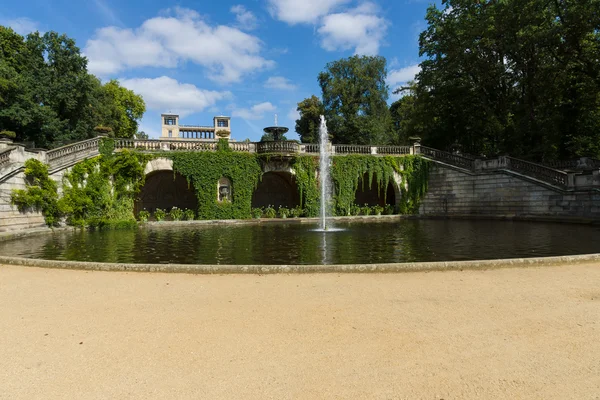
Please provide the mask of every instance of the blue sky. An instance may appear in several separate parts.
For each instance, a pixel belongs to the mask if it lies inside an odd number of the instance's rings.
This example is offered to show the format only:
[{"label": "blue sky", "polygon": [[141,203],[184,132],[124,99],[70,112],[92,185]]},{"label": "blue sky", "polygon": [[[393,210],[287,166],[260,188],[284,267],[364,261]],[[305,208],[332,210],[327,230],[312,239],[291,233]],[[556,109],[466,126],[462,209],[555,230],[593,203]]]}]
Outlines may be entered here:
[{"label": "blue sky", "polygon": [[[288,126],[293,133],[297,102],[313,94],[320,96],[317,76],[329,62],[356,54],[385,56],[388,61],[388,82],[391,89],[412,78],[418,70],[418,35],[426,27],[424,17],[428,5],[441,1],[405,0],[356,1],[352,0],[285,0],[179,1],[170,3],[156,0],[119,1],[115,0],[24,0],[17,2],[6,2],[0,9],[0,24],[10,26],[22,35],[37,30],[62,32],[73,38],[89,60],[88,69],[104,81],[114,78],[144,97],[148,108],[140,127],[152,137],[158,137],[160,130],[160,112],[180,112],[182,124],[211,125],[214,115],[228,115],[232,117],[232,137],[237,140],[259,140],[263,127],[272,125],[277,113],[280,125]],[[296,134],[288,134],[288,138],[296,138]]]}]

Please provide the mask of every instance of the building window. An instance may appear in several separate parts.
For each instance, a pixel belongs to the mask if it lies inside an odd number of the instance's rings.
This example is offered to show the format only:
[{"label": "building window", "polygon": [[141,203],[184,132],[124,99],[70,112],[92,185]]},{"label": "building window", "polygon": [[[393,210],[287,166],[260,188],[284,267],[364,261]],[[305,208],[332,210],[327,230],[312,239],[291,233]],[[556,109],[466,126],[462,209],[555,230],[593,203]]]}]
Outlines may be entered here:
[{"label": "building window", "polygon": [[172,130],[169,130],[168,133],[168,137],[172,137]]},{"label": "building window", "polygon": [[165,117],[164,120],[164,124],[167,125],[176,125],[176,119],[172,117]]},{"label": "building window", "polygon": [[217,126],[220,127],[228,127],[228,120],[222,119],[218,119],[217,122]]}]

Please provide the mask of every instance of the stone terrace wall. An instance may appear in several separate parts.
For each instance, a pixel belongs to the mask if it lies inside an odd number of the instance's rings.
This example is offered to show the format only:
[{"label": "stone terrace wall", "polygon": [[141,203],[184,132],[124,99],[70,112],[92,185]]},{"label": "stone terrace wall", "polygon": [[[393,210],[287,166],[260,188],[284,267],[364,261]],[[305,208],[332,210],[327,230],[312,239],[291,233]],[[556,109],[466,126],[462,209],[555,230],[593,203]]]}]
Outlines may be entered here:
[{"label": "stone terrace wall", "polygon": [[0,232],[12,231],[45,226],[44,219],[40,212],[32,212],[20,213],[16,207],[11,205],[10,201],[12,189],[25,189],[25,176],[23,170],[0,183]]},{"label": "stone terrace wall", "polygon": [[582,219],[600,219],[600,191],[581,191],[571,192],[559,189],[507,171],[501,171],[472,173],[437,162],[430,172],[429,189],[421,205],[420,214],[425,215],[454,216],[490,216],[507,217],[530,216]]}]

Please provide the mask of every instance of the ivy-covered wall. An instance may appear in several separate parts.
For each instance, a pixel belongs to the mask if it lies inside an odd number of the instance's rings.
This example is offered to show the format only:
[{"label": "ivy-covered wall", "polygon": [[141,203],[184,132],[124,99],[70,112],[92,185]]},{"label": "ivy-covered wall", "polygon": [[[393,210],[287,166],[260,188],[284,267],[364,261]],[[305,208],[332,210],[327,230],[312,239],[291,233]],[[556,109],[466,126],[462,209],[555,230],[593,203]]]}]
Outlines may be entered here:
[{"label": "ivy-covered wall", "polygon": [[[252,217],[252,196],[262,176],[262,164],[268,163],[273,155],[261,155],[232,152],[226,143],[220,143],[216,152],[166,152],[149,155],[135,151],[112,152],[111,142],[103,143],[101,156],[78,163],[63,179],[63,196],[59,197],[56,185],[48,176],[47,167],[38,161],[30,160],[26,166],[28,189],[14,192],[12,201],[22,209],[29,207],[42,211],[49,226],[56,225],[63,216],[68,224],[79,226],[103,226],[134,222],[134,202],[144,184],[144,169],[148,161],[156,157],[164,157],[173,160],[173,170],[187,179],[189,185],[194,188],[198,200],[197,219],[243,219]],[[417,213],[422,198],[426,192],[429,169],[429,162],[417,156],[391,157],[378,157],[365,155],[332,156],[332,177],[335,190],[332,207],[336,215],[350,215],[355,202],[355,194],[359,187],[376,185],[382,194],[397,173],[402,179],[401,196],[398,212],[404,214]],[[319,215],[320,193],[318,179],[318,157],[306,155],[299,155],[291,158],[290,165],[294,172],[304,216],[313,217]],[[217,182],[222,178],[230,179],[232,191],[230,201],[218,202],[217,197]]]}]

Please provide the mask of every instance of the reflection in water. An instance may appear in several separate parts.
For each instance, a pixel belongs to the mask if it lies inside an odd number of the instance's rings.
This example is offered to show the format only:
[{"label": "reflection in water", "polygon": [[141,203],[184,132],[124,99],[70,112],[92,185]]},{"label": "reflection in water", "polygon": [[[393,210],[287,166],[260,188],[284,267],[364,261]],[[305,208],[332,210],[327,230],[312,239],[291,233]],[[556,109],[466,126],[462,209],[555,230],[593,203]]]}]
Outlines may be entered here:
[{"label": "reflection in water", "polygon": [[600,227],[562,224],[495,221],[430,220],[411,219],[377,222],[351,221],[337,224],[343,230],[336,232],[314,232],[317,225],[284,222],[263,224],[231,225],[148,226],[127,230],[89,232],[78,230],[57,232],[47,235],[28,237],[0,243],[0,254],[49,259],[133,263],[237,264],[339,264],[458,260],[527,257],[595,253],[600,252],[600,243],[595,239],[600,231]]}]

